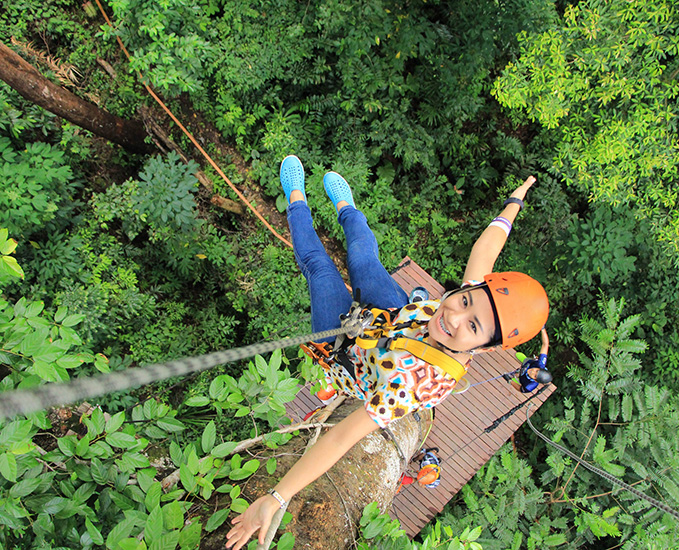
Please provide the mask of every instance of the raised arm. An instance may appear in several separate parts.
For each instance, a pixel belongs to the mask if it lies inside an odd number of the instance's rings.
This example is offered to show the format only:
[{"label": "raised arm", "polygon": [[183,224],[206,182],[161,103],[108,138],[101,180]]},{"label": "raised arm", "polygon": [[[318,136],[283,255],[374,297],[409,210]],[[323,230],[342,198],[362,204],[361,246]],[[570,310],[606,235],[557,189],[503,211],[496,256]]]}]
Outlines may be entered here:
[{"label": "raised arm", "polygon": [[[297,493],[326,472],[348,451],[365,436],[378,428],[377,424],[372,420],[364,408],[360,407],[331,429],[296,463],[274,488],[287,503]],[[227,535],[227,548],[238,550],[243,547],[254,533],[259,529],[259,543],[263,544],[265,536],[274,515],[281,505],[272,495],[266,495],[256,500],[246,511],[231,522],[235,525]]]},{"label": "raised arm", "polygon": [[540,354],[544,354],[546,355],[548,354],[549,346],[549,338],[546,329],[543,327],[541,330],[541,338],[542,342],[541,347]]},{"label": "raised arm", "polygon": [[[464,274],[464,281],[475,280],[482,281],[484,276],[492,272],[495,263],[507,239],[509,227],[501,220],[497,225],[492,224],[488,226],[474,244]],[[512,224],[520,210],[520,205],[509,202],[498,216]],[[523,201],[528,190],[537,181],[531,176],[510,195]]]}]

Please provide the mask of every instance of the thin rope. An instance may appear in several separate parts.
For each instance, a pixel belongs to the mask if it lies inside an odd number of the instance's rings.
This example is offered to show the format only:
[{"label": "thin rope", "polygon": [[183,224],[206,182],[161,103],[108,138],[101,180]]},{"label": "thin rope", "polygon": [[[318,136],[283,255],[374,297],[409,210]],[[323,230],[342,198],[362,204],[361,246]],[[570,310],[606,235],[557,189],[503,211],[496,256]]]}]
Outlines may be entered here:
[{"label": "thin rope", "polygon": [[505,373],[495,377],[472,384],[470,384],[469,388],[473,387],[492,381],[496,380],[503,377],[506,374],[513,374],[513,372],[511,373]]},{"label": "thin rope", "polygon": [[280,349],[336,336],[355,329],[352,325],[335,329],[294,337],[287,338],[272,342],[263,342],[223,351],[130,369],[89,377],[78,378],[64,383],[51,383],[34,389],[9,391],[0,394],[0,419],[10,418],[20,414],[28,414],[66,403],[71,403],[109,393],[127,390],[177,376],[181,376],[202,371],[224,364],[271,352]]},{"label": "thin rope", "polygon": [[548,444],[554,447],[571,458],[590,471],[627,490],[638,497],[648,502],[657,508],[679,519],[679,512],[659,501],[650,497],[614,476],[600,469],[585,461],[565,448],[549,439],[535,428],[531,422],[529,415],[530,408],[534,404],[530,403],[526,412],[526,420],[532,431]]},{"label": "thin rope", "polygon": [[[265,219],[244,196],[229,179],[217,164],[203,148],[189,131],[184,126],[157,95],[153,90],[145,81],[140,71],[136,71],[141,82],[147,91],[189,139],[200,152],[208,162],[250,210],[254,213],[270,232],[287,246],[292,248],[292,243],[280,235]],[[99,0],[95,0],[104,18],[111,29],[116,30],[103,8]],[[116,35],[117,42],[127,58],[131,63],[131,56],[119,36]]]}]

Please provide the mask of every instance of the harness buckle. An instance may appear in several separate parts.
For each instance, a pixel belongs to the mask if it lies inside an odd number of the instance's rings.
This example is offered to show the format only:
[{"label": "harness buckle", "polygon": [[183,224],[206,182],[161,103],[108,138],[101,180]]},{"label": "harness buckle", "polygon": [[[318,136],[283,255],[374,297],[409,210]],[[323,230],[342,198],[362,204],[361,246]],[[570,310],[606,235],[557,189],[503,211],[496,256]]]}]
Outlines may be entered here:
[{"label": "harness buckle", "polygon": [[305,354],[311,358],[314,363],[319,365],[326,370],[330,368],[327,362],[328,359],[330,359],[333,352],[329,343],[325,342],[317,343],[313,342],[309,342],[309,345],[301,344],[300,347]]}]

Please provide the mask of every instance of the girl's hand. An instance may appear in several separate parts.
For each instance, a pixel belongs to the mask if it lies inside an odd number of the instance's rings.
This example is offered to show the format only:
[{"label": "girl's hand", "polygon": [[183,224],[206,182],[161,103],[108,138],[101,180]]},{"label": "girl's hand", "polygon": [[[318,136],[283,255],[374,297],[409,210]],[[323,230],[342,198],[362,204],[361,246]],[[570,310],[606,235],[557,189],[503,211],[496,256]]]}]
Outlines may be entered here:
[{"label": "girl's hand", "polygon": [[510,196],[523,200],[525,197],[527,192],[530,188],[536,182],[536,178],[533,176],[529,176],[522,185],[517,188]]},{"label": "girl's hand", "polygon": [[233,550],[238,550],[244,546],[255,532],[259,529],[259,543],[263,544],[267,532],[271,523],[273,517],[280,507],[280,505],[276,499],[269,495],[265,495],[256,500],[246,511],[232,520],[233,527],[227,534],[227,539],[226,548],[233,548]]}]

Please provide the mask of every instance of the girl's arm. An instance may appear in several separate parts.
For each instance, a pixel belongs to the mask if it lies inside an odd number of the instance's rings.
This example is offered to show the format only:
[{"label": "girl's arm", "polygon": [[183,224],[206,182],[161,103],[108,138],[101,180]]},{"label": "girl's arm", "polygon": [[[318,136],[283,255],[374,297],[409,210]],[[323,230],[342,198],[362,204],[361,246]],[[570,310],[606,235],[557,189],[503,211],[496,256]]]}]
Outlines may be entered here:
[{"label": "girl's arm", "polygon": [[[507,239],[507,234],[502,228],[492,225],[485,229],[473,246],[463,277],[464,281],[476,280],[482,281],[484,276],[492,272],[495,263]],[[523,200],[528,190],[537,181],[531,175],[524,183],[513,192],[510,196]],[[511,203],[505,207],[500,216],[512,224],[520,210],[519,205]]]},{"label": "girl's arm", "polygon": [[[377,424],[373,421],[364,408],[360,407],[331,429],[312,447],[299,460],[278,483],[275,488],[285,501],[289,502],[294,495],[326,472],[349,450],[365,436],[378,428]],[[259,529],[259,541],[262,545],[274,514],[280,507],[279,503],[272,495],[265,495],[257,500],[242,514],[232,521],[234,526],[227,535],[227,548],[238,550],[243,547],[254,533]]]},{"label": "girl's arm", "polygon": [[542,343],[540,353],[541,354],[547,355],[548,354],[549,346],[549,338],[546,329],[543,327],[541,331],[541,335]]}]

